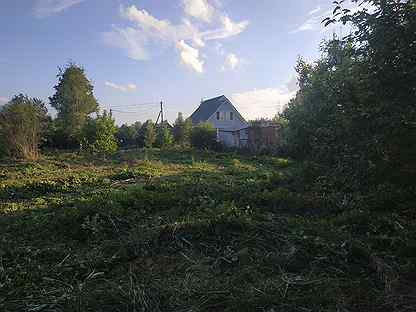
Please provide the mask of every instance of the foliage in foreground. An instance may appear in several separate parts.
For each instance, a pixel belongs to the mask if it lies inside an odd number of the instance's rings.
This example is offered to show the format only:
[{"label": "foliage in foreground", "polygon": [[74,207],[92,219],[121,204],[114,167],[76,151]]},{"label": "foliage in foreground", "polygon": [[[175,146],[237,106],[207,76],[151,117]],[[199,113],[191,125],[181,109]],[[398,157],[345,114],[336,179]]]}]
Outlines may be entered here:
[{"label": "foliage in foreground", "polygon": [[415,216],[411,206],[403,204],[400,210],[383,212],[379,207],[387,207],[391,194],[386,193],[385,201],[378,202],[366,197],[359,208],[341,211],[315,193],[308,183],[315,176],[310,167],[279,158],[177,150],[124,150],[108,161],[68,153],[51,155],[36,163],[2,163],[0,175],[0,294],[0,310],[5,311],[312,311],[410,311],[415,307],[412,295],[416,265],[415,250]]},{"label": "foliage in foreground", "polygon": [[300,59],[297,66],[300,89],[295,99],[290,102],[283,115],[288,121],[286,132],[288,136],[287,147],[291,155],[300,159],[308,159],[319,163],[325,167],[335,179],[334,183],[346,186],[341,189],[345,192],[358,191],[369,192],[375,185],[392,184],[400,188],[412,186],[416,175],[415,159],[416,155],[415,139],[416,106],[415,101],[416,61],[414,51],[414,43],[416,39],[416,7],[414,1],[371,1],[363,1],[374,6],[372,11],[360,10],[353,14],[336,1],[335,18],[328,17],[328,23],[339,21],[353,26],[354,30],[345,38],[336,38],[323,44],[321,58],[311,65]]}]

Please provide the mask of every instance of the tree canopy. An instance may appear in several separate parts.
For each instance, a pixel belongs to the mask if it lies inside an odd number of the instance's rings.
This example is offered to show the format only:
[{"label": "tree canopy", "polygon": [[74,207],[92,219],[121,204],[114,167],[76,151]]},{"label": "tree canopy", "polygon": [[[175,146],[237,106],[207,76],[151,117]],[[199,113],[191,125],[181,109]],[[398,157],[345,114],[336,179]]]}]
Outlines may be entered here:
[{"label": "tree canopy", "polygon": [[287,130],[288,149],[293,156],[304,159],[310,159],[333,169],[333,176],[342,177],[342,185],[359,190],[365,189],[381,183],[411,184],[415,173],[416,148],[414,144],[416,137],[415,125],[416,117],[416,56],[415,52],[416,32],[416,7],[414,1],[369,1],[363,1],[374,6],[372,11],[363,9],[354,13],[342,7],[342,3],[335,2],[334,16],[324,20],[325,23],[342,22],[352,26],[352,33],[343,38],[334,38],[323,43],[321,59],[313,63],[307,63],[303,59],[299,59],[296,69],[298,73],[300,90],[281,116],[288,121]]},{"label": "tree canopy", "polygon": [[55,108],[58,113],[57,117],[60,122],[59,124],[62,128],[68,142],[76,146],[79,142],[79,136],[82,128],[86,121],[88,115],[98,111],[98,104],[93,92],[93,87],[91,83],[87,78],[85,74],[85,70],[81,67],[73,63],[69,63],[65,68],[60,68],[57,76],[58,78],[58,84],[54,86],[55,94],[49,98],[51,106]]}]

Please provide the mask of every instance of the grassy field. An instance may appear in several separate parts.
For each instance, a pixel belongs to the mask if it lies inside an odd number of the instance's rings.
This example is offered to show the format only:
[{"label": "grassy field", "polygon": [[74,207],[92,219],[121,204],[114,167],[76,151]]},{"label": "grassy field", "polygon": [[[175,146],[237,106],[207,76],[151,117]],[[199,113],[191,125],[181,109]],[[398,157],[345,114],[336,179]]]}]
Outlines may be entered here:
[{"label": "grassy field", "polygon": [[329,205],[327,199],[310,186],[310,177],[303,165],[279,158],[221,153],[172,150],[130,150],[118,153],[112,160],[91,159],[72,153],[47,154],[38,163],[13,163],[4,161],[0,165],[0,311],[267,311],[415,311],[416,283],[416,247],[414,213],[406,212],[371,211],[358,208],[340,211]]}]

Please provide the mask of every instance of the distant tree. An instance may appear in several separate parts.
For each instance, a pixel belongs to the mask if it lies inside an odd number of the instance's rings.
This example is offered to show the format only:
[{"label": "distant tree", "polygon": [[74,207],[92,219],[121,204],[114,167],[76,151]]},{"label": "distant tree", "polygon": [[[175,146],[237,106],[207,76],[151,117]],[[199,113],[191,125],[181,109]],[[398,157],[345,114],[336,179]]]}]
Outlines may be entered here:
[{"label": "distant tree", "polygon": [[39,147],[41,143],[42,135],[48,121],[46,105],[41,100],[34,98],[30,98],[22,93],[12,98],[12,100],[1,108],[0,115],[0,129],[5,151],[9,156],[22,159],[35,160],[39,158]]},{"label": "distant tree", "polygon": [[152,120],[148,120],[143,126],[142,128],[143,132],[143,142],[145,147],[152,148],[156,141],[156,131],[155,126]]},{"label": "distant tree", "polygon": [[69,63],[65,68],[59,68],[58,79],[58,84],[54,86],[55,94],[49,98],[51,106],[55,108],[58,113],[57,118],[61,122],[58,124],[62,127],[62,131],[68,144],[75,146],[79,143],[81,129],[85,123],[89,114],[93,113],[98,111],[98,104],[93,93],[93,87],[90,81],[86,78],[85,71],[83,68],[73,63]]},{"label": "distant tree", "polygon": [[174,139],[172,133],[170,129],[170,126],[166,123],[162,123],[157,129],[157,145],[160,147],[166,147],[170,146],[174,143]]},{"label": "distant tree", "polygon": [[173,132],[174,138],[176,143],[183,146],[185,145],[189,145],[190,144],[190,140],[192,129],[192,123],[191,119],[184,120],[183,115],[182,113],[178,113],[178,116],[176,120],[174,125]]},{"label": "distant tree", "polygon": [[131,125],[123,124],[120,128],[119,126],[116,136],[120,146],[126,147],[130,147],[135,145],[136,143],[137,131],[135,126]]},{"label": "distant tree", "polygon": [[197,126],[193,128],[191,138],[191,145],[194,147],[201,149],[210,149],[214,148],[217,144],[216,137],[216,130],[212,125],[211,123],[205,122],[206,123],[201,123],[197,125]]},{"label": "distant tree", "polygon": [[117,141],[115,135],[117,132],[117,128],[114,120],[111,114],[104,111],[103,114],[99,114],[95,119],[89,118],[86,122],[82,130],[82,148],[90,151],[93,153],[105,156],[113,154],[117,151]]}]

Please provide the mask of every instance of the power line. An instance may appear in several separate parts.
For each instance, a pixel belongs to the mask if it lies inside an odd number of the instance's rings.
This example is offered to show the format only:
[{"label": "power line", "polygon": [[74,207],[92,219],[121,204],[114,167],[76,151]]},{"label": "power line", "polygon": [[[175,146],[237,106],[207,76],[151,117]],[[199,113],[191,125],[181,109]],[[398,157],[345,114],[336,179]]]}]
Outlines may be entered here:
[{"label": "power line", "polygon": [[145,106],[157,105],[160,103],[156,102],[148,102],[144,103],[135,104],[127,105],[116,105],[112,107],[119,108],[136,107]]}]

